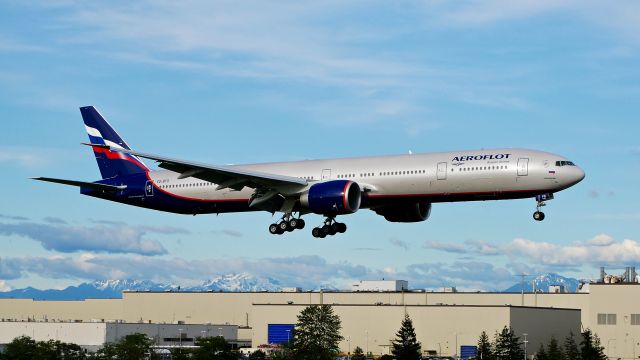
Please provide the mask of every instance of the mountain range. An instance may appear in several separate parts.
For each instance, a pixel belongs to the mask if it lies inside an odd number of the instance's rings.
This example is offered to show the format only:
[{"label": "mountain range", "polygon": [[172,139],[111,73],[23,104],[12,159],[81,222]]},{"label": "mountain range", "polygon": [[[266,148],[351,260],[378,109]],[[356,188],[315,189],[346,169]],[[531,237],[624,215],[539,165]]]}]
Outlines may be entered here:
[{"label": "mountain range", "polygon": [[[283,290],[283,285],[276,279],[255,277],[247,273],[222,275],[208,280],[199,285],[186,287],[173,284],[155,282],[147,280],[105,280],[82,283],[76,286],[70,286],[64,289],[47,289],[43,290],[29,287],[0,292],[0,298],[25,298],[37,300],[80,300],[92,298],[122,298],[123,291],[165,291],[198,292],[218,291],[231,292],[251,292],[266,291],[275,292]],[[534,280],[525,280],[524,291],[532,292],[534,282],[536,289],[547,292],[550,285],[564,285],[568,292],[575,292],[579,284],[579,280],[552,273],[537,276]],[[517,283],[501,292],[522,292],[522,283]],[[322,285],[323,290],[339,290],[334,287]]]},{"label": "mountain range", "polygon": [[[524,285],[524,292],[532,292],[535,284],[535,289],[539,291],[547,292],[550,285],[563,285],[567,292],[576,292],[580,283],[577,279],[565,277],[554,273],[547,273],[536,277],[533,279],[529,278],[525,278]],[[519,282],[501,292],[521,292],[523,289],[523,283]]]},{"label": "mountain range", "polygon": [[159,283],[147,280],[135,280],[131,279],[119,280],[105,280],[82,283],[76,286],[70,286],[61,290],[55,289],[42,290],[31,287],[0,292],[0,298],[27,298],[37,300],[81,300],[91,298],[122,298],[123,291],[180,291],[189,292],[226,291],[230,292],[275,291],[279,291],[283,288],[278,280],[270,278],[257,278],[245,273],[224,275],[205,281],[201,285],[185,287],[173,284]]}]

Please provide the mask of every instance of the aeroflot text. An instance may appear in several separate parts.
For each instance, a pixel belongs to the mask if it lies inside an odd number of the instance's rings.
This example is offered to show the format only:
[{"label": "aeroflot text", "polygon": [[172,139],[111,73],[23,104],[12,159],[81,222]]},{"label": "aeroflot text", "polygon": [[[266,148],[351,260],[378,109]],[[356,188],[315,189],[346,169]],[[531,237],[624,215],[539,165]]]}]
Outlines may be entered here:
[{"label": "aeroflot text", "polygon": [[481,160],[488,160],[503,159],[507,159],[509,158],[511,154],[496,154],[494,155],[486,155],[464,156],[460,156],[454,157],[452,161],[462,161]]}]

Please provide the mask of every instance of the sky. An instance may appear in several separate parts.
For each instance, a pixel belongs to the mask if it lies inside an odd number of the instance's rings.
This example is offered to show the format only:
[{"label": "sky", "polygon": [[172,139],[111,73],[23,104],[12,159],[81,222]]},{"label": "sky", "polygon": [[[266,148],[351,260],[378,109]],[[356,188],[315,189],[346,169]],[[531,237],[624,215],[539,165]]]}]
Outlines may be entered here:
[{"label": "sky", "polygon": [[[640,167],[639,121],[640,97],[640,3],[634,1],[604,2],[583,0],[343,2],[257,1],[6,1],[0,2],[0,272],[0,292],[22,287],[59,288],[87,281],[109,279],[143,279],[189,285],[223,274],[245,272],[259,278],[277,278],[284,286],[349,288],[349,284],[360,279],[406,279],[412,288],[437,289],[448,285],[468,290],[499,290],[519,281],[517,274],[557,273],[585,279],[598,277],[598,266],[606,266],[613,274],[640,263],[640,199],[637,183]],[[306,216],[308,229],[280,236],[270,236],[266,227],[277,219],[266,213],[189,216],[157,212],[82,196],[76,188],[31,181],[30,177],[45,176],[94,181],[100,178],[91,150],[79,144],[87,139],[78,108],[94,104],[134,150],[214,164],[245,163],[522,146],[564,155],[586,170],[586,179],[549,201],[544,222],[533,222],[534,199],[434,204],[430,219],[418,224],[391,224],[367,209],[342,219],[350,227],[346,234],[321,239],[311,237],[309,228],[321,222],[321,216]]]}]

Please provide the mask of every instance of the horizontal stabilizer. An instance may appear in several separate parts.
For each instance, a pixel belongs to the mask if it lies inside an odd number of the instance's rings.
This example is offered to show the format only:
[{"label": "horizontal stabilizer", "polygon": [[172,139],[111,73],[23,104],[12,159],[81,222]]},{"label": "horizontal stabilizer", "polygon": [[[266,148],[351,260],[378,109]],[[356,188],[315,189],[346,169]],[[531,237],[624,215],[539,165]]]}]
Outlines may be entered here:
[{"label": "horizontal stabilizer", "polygon": [[62,184],[66,185],[86,187],[98,190],[111,191],[115,192],[120,191],[126,189],[127,185],[110,185],[91,182],[87,182],[71,180],[60,179],[43,177],[38,177],[36,178],[31,178],[34,180],[43,181]]}]

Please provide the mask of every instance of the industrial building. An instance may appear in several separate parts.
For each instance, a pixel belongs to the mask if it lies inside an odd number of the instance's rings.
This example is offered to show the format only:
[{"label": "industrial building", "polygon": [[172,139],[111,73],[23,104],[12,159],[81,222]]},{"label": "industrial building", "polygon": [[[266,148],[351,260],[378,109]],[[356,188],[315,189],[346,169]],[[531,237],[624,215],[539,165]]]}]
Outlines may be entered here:
[{"label": "industrial building", "polygon": [[124,336],[136,333],[145,334],[154,344],[158,348],[169,348],[183,346],[193,346],[196,337],[213,336],[222,336],[232,344],[237,345],[237,325],[187,324],[165,324],[110,322],[29,322],[1,321],[0,326],[0,344],[6,344],[12,341],[17,336],[26,335],[37,341],[57,340],[64,342],[77,344],[89,351],[96,351],[105,343],[114,343]]},{"label": "industrial building", "polygon": [[634,282],[602,283],[587,284],[579,293],[562,292],[558,287],[552,288],[553,292],[504,293],[478,292],[383,291],[277,292],[125,292],[122,299],[73,301],[35,301],[28,299],[0,299],[0,328],[9,323],[5,321],[32,323],[60,321],[90,323],[96,319],[115,320],[133,324],[149,323],[162,324],[227,324],[237,326],[236,342],[254,346],[281,341],[285,338],[286,329],[296,322],[296,316],[302,308],[311,304],[331,304],[342,321],[342,335],[346,338],[340,345],[345,352],[358,346],[375,354],[386,354],[405,313],[412,317],[418,338],[422,342],[424,350],[452,356],[459,354],[463,345],[475,345],[482,330],[490,335],[506,326],[511,326],[520,337],[527,333],[530,354],[543,342],[548,342],[552,335],[562,340],[570,331],[577,335],[582,329],[590,328],[600,337],[606,353],[610,358],[636,359],[640,351],[640,285]]}]

